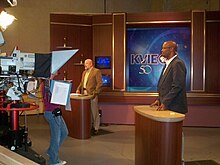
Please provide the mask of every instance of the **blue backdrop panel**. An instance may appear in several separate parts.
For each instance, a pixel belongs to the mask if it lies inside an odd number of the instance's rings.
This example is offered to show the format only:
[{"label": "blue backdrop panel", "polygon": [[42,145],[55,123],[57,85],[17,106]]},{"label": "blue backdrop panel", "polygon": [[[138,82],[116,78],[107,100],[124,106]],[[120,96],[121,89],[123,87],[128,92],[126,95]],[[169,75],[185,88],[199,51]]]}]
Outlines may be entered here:
[{"label": "blue backdrop panel", "polygon": [[191,39],[190,28],[186,27],[178,27],[174,28],[127,28],[127,44],[126,67],[126,90],[132,92],[157,92],[157,85],[159,78],[161,72],[164,64],[158,59],[160,55],[163,42],[171,40],[175,41],[178,45],[178,56],[185,62],[187,69],[187,91],[191,90],[190,89],[190,76],[191,54]]}]

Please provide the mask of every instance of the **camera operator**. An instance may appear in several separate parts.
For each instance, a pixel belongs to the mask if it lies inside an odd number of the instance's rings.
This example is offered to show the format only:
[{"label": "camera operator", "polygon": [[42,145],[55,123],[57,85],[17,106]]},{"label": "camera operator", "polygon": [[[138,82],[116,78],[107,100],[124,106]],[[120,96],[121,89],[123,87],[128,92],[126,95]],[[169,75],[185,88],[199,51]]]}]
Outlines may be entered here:
[{"label": "camera operator", "polygon": [[61,110],[59,105],[50,103],[51,96],[50,87],[50,81],[59,73],[54,73],[56,74],[51,74],[50,79],[47,79],[44,81],[42,86],[43,86],[42,90],[44,99],[44,110],[45,108],[44,116],[48,122],[50,127],[50,134],[51,132],[50,142],[49,149],[48,147],[47,153],[49,156],[50,161],[49,159],[51,165],[62,165],[66,164],[66,161],[60,159],[59,156],[59,149],[68,135],[68,130],[65,122],[62,116]]}]

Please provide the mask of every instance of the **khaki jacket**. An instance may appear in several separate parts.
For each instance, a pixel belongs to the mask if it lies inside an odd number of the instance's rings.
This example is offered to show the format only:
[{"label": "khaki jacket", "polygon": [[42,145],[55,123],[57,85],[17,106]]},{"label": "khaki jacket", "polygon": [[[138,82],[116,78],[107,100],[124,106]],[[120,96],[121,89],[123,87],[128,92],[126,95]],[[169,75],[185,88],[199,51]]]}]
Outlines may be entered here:
[{"label": "khaki jacket", "polygon": [[[98,69],[93,67],[91,70],[89,75],[88,78],[86,85],[86,88],[88,95],[97,95],[101,92],[102,82],[102,75],[100,70]],[[80,90],[82,94],[84,89],[85,90],[84,88],[83,90],[84,78],[86,72],[85,70],[82,74],[81,82],[80,83],[78,87],[77,86],[77,90]]]}]

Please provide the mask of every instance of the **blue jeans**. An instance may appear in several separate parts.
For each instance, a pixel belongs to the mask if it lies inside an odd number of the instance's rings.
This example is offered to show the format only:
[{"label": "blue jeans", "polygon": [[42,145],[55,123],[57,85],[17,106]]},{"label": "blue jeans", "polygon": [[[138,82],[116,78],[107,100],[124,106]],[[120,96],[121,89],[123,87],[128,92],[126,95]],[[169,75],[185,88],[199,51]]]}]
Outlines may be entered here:
[{"label": "blue jeans", "polygon": [[60,160],[58,154],[59,156],[59,149],[62,144],[68,135],[68,130],[64,120],[62,116],[59,116],[55,117],[54,114],[53,115],[51,111],[45,111],[44,114],[44,116],[48,122],[50,127],[51,136],[50,141],[50,145],[47,151],[48,154],[50,158],[50,164],[54,164],[59,163]]}]

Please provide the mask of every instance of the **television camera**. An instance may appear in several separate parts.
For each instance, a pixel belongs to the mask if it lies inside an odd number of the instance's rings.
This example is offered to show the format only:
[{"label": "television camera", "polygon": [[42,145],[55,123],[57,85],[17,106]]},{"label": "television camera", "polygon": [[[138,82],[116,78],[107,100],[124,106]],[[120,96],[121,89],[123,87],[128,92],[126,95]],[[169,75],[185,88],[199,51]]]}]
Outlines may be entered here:
[{"label": "television camera", "polygon": [[[37,78],[33,76],[35,64],[35,54],[33,53],[25,53],[21,52],[15,48],[10,56],[4,56],[0,57],[0,90],[7,91],[7,96],[11,98],[8,99],[15,100],[21,100],[21,95],[24,94],[31,94],[30,88],[28,85],[29,83],[33,84],[33,82],[37,82]],[[37,88],[37,86],[34,87]],[[34,89],[33,86],[32,89]]]},{"label": "television camera", "polygon": [[[0,144],[6,146],[11,150],[16,152],[36,162],[41,164],[45,164],[45,159],[28,148],[28,146],[31,146],[31,141],[28,137],[28,131],[26,122],[24,127],[19,126],[19,112],[23,113],[23,112],[36,109],[40,107],[34,103],[23,102],[22,95],[28,95],[33,98],[38,99],[35,94],[39,87],[39,83],[40,79],[45,79],[49,78],[50,74],[58,71],[78,50],[70,50],[54,51],[51,53],[44,54],[34,53],[24,53],[19,50],[15,48],[10,56],[0,56]],[[8,121],[8,111],[10,114],[10,121]],[[25,115],[25,123],[26,121],[26,112]]]}]

